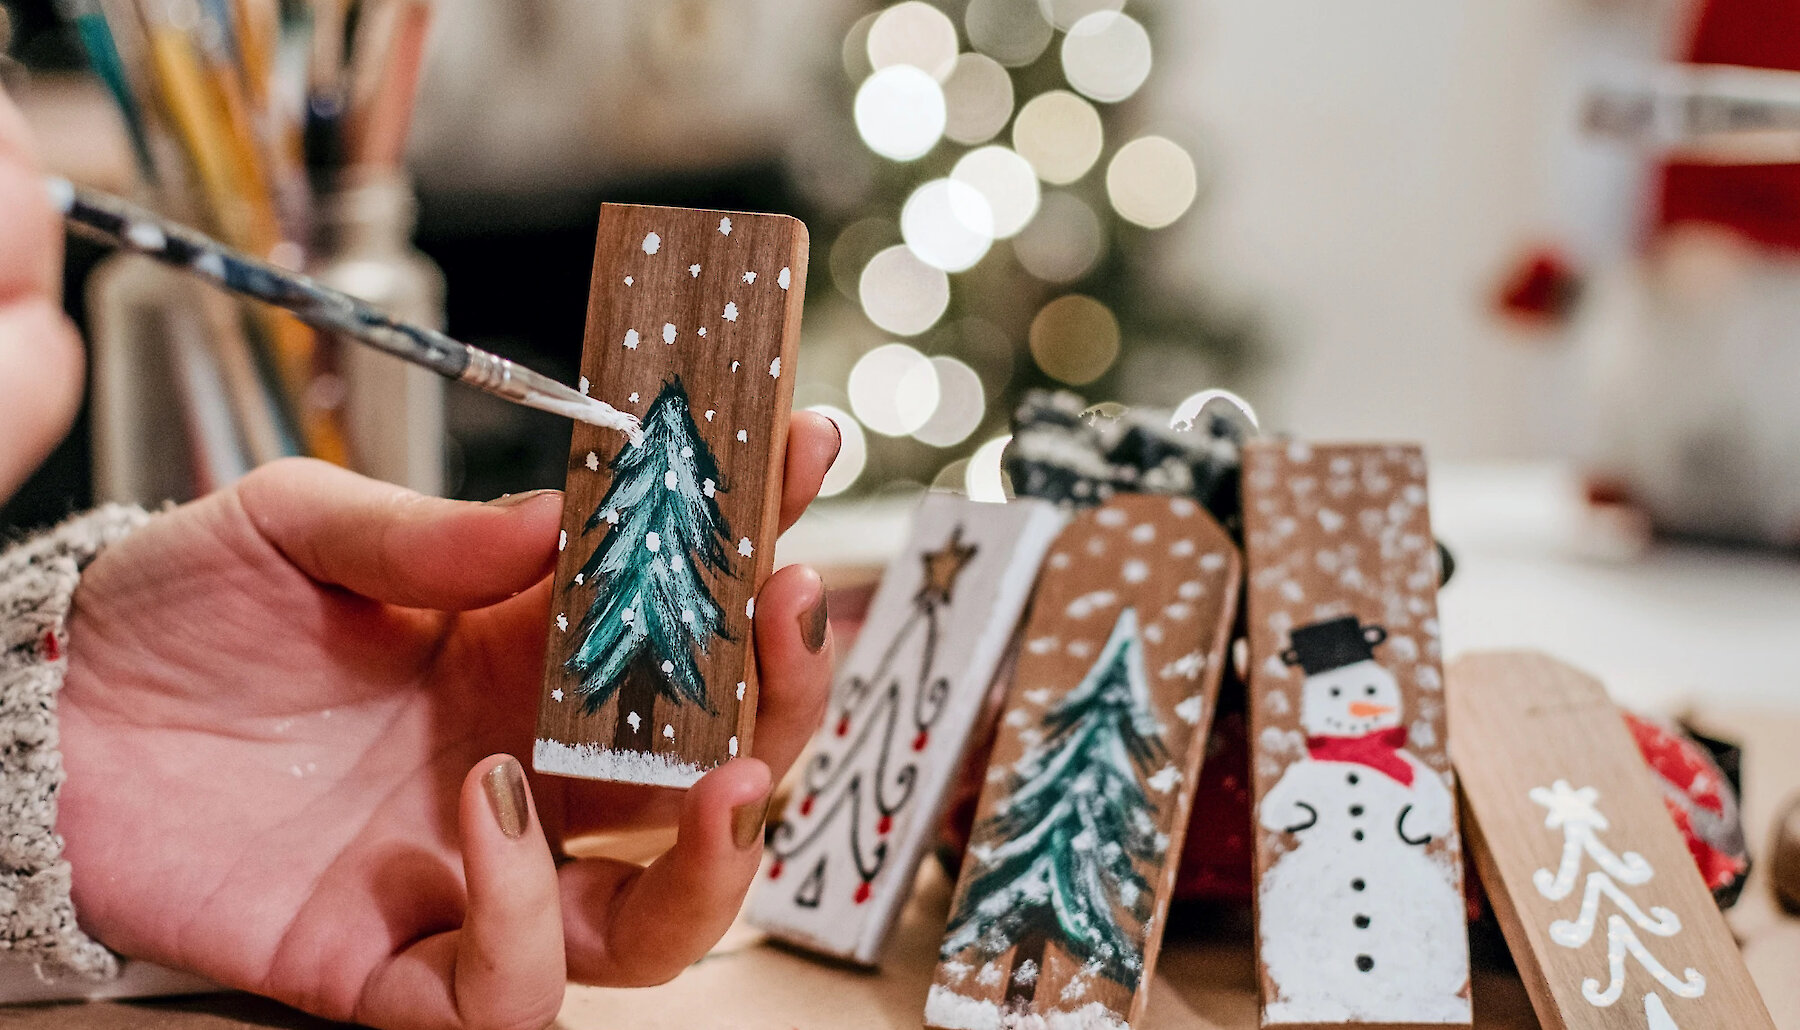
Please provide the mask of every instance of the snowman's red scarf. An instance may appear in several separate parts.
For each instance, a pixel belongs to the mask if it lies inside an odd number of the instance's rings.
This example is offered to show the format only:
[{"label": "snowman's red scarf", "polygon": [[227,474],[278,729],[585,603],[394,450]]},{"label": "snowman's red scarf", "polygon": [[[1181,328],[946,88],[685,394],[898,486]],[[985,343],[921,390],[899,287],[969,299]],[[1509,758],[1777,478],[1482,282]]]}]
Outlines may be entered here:
[{"label": "snowman's red scarf", "polygon": [[1334,736],[1310,736],[1306,741],[1310,756],[1315,760],[1350,762],[1364,765],[1380,771],[1406,786],[1411,786],[1414,774],[1412,766],[1398,753],[1407,744],[1407,730],[1403,727],[1395,727],[1365,735],[1352,737]]}]

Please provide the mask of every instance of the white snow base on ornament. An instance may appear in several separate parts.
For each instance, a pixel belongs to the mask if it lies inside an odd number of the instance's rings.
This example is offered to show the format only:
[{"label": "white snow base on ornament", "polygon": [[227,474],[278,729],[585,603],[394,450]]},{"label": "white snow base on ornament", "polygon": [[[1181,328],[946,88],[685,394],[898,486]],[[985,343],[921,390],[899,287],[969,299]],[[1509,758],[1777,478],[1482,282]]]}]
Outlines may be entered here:
[{"label": "white snow base on ornament", "polygon": [[1114,1012],[1097,1002],[1091,1002],[1077,1010],[1042,1013],[1004,1013],[996,1002],[967,997],[935,983],[930,989],[924,1018],[928,1025],[945,1030],[1130,1030],[1130,1026],[1119,1019]]},{"label": "white snow base on ornament", "polygon": [[571,745],[555,740],[537,739],[533,752],[533,768],[539,772],[601,780],[686,788],[692,786],[706,771],[696,765],[676,760],[666,755],[647,752],[608,749],[592,744]]}]

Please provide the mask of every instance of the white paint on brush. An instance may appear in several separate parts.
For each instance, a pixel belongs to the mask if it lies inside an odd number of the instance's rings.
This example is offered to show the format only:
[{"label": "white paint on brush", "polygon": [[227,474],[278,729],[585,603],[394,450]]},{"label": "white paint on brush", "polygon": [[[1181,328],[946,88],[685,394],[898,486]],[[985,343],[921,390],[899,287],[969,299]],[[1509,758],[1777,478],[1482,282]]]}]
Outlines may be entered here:
[{"label": "white paint on brush", "polygon": [[722,316],[725,320],[733,322],[737,321],[739,313],[735,302],[728,301],[724,308]]},{"label": "white paint on brush", "polygon": [[657,253],[661,245],[661,237],[655,232],[649,232],[645,238],[642,244],[643,251],[648,255],[653,255]]},{"label": "white paint on brush", "polygon": [[639,333],[634,329],[628,329],[623,338],[623,346],[627,349],[637,349],[640,341]]},{"label": "white paint on brush", "polygon": [[723,235],[729,236],[732,230],[732,225],[730,217],[722,217],[717,230]]},{"label": "white paint on brush", "polygon": [[160,250],[166,246],[166,237],[159,227],[145,222],[131,222],[127,226],[124,234],[128,241],[137,246],[151,250]]},{"label": "white paint on brush", "polygon": [[788,290],[791,284],[791,273],[788,267],[784,266],[778,274],[777,281],[779,286],[783,291]]},{"label": "white paint on brush", "polygon": [[665,344],[672,345],[675,341],[677,334],[677,328],[671,323],[665,323],[662,328],[662,339]]},{"label": "white paint on brush", "polygon": [[753,271],[745,271],[742,275],[742,282],[746,284],[754,284],[757,277],[757,273]]}]

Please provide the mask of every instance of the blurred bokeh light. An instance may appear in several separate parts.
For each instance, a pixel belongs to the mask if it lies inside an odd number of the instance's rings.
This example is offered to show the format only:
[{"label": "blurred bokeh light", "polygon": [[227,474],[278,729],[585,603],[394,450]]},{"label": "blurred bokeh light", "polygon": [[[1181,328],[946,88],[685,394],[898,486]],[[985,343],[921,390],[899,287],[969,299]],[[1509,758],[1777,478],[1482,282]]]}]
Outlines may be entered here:
[{"label": "blurred bokeh light", "polygon": [[1052,300],[1041,309],[1030,324],[1029,347],[1035,361],[1045,373],[1069,385],[1083,385],[1097,379],[1111,367],[1119,352],[1120,332],[1116,318],[1105,305],[1085,295],[1069,294]]}]

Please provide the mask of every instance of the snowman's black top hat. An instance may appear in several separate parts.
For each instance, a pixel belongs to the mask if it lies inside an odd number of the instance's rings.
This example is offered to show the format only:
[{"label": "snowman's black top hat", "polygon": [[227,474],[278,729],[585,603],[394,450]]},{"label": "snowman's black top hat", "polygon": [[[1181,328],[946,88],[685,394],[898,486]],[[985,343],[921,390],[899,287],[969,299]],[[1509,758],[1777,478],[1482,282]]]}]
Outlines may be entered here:
[{"label": "snowman's black top hat", "polygon": [[1291,646],[1281,653],[1281,660],[1288,665],[1300,665],[1306,675],[1310,676],[1359,662],[1373,660],[1372,648],[1388,638],[1385,629],[1376,625],[1361,625],[1355,616],[1347,615],[1293,629],[1290,635]]}]

